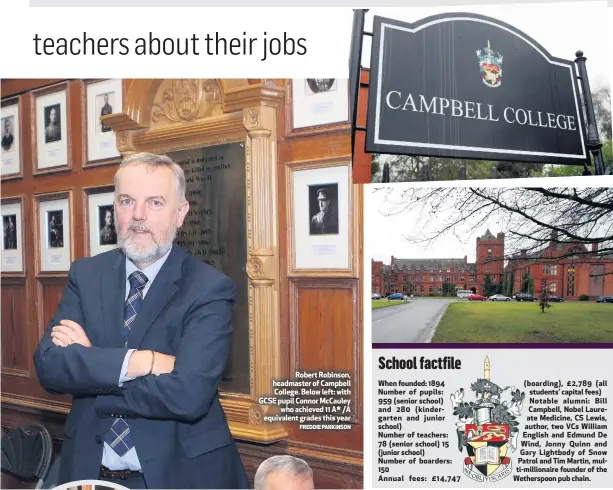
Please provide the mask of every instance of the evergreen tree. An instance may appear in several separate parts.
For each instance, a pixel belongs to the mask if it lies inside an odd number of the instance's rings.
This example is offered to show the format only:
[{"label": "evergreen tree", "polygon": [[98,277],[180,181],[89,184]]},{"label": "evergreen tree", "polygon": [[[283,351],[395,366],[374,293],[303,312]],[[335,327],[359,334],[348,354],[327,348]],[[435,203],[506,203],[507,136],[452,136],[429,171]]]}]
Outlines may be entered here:
[{"label": "evergreen tree", "polygon": [[492,281],[490,275],[485,275],[484,280],[484,296],[488,296],[488,297],[494,294],[495,294],[495,286]]},{"label": "evergreen tree", "polygon": [[442,287],[442,290],[443,296],[452,296],[456,295],[456,287],[453,283],[445,282]]},{"label": "evergreen tree", "polygon": [[551,305],[548,300],[549,296],[549,285],[547,279],[543,278],[541,281],[541,290],[539,306],[543,314],[546,308],[547,309],[551,307]]},{"label": "evergreen tree", "polygon": [[522,276],[522,280],[521,291],[522,293],[526,293],[533,294],[534,288],[534,280],[532,276],[530,275],[528,271],[525,271]]}]

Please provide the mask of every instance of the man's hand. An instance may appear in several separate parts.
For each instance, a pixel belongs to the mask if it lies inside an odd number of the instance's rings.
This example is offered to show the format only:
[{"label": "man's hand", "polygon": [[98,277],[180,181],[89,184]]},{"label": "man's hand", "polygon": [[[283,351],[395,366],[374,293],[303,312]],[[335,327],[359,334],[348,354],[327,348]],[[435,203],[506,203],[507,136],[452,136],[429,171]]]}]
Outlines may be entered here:
[{"label": "man's hand", "polygon": [[157,375],[170,373],[173,371],[175,362],[175,356],[165,354],[157,352],[156,351],[152,374]]},{"label": "man's hand", "polygon": [[81,326],[76,322],[69,320],[61,320],[59,325],[52,328],[51,336],[55,345],[63,347],[76,343],[84,346],[85,347],[91,347],[92,344]]}]

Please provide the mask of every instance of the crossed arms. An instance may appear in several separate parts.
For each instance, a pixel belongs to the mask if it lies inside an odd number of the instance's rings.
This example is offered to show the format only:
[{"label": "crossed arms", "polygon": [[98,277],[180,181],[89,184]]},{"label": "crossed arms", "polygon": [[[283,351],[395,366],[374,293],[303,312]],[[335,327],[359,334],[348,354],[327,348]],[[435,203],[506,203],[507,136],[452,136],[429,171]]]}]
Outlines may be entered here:
[{"label": "crossed arms", "polygon": [[40,383],[47,391],[77,395],[97,395],[96,408],[99,415],[121,414],[130,417],[192,421],[204,417],[215,398],[219,382],[226,363],[230,342],[234,284],[226,278],[205,285],[184,316],[181,335],[175,357],[156,352],[151,375],[152,351],[134,351],[129,359],[127,376],[137,378],[119,385],[120,373],[128,349],[101,347],[92,344],[83,327],[85,320],[80,297],[77,267],[73,264],[69,273],[69,280],[56,313],[40,342],[34,358]]}]

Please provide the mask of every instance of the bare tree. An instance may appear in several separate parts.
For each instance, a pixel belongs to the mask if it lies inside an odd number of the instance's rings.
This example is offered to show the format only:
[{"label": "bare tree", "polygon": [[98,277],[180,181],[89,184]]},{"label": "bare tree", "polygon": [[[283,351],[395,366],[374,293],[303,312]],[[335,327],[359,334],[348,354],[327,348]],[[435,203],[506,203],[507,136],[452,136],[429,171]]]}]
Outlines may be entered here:
[{"label": "bare tree", "polygon": [[592,92],[593,101],[595,114],[598,125],[601,140],[604,141],[609,140],[612,136],[611,96],[610,88],[603,86]]},{"label": "bare tree", "polygon": [[[460,242],[465,243],[483,226],[483,221],[491,215],[495,215],[501,231],[505,231],[505,252],[503,257],[494,257],[494,260],[505,261],[518,258],[521,253],[523,260],[543,262],[554,261],[569,257],[595,254],[597,259],[606,257],[613,258],[613,188],[406,188],[382,187],[374,190],[387,194],[379,210],[382,215],[392,215],[409,212],[417,214],[421,232],[411,235],[404,235],[405,239],[415,244],[428,245],[449,235],[455,236]],[[544,256],[540,253],[552,244],[574,245],[555,257]],[[597,252],[592,251],[593,245]]]}]

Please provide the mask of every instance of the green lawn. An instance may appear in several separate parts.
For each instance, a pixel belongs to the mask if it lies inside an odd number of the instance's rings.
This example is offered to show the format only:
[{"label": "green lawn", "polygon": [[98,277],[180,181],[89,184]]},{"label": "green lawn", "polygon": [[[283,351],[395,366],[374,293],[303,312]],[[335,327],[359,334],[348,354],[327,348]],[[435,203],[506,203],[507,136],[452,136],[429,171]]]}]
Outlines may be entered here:
[{"label": "green lawn", "polygon": [[613,342],[613,305],[582,302],[553,303],[551,308],[542,314],[537,303],[511,302],[473,302],[469,303],[453,303],[449,305],[435,332],[432,343],[454,342],[495,343],[604,342]]},{"label": "green lawn", "polygon": [[372,300],[372,309],[378,309],[387,307],[406,303],[402,300],[391,300],[389,301],[385,298],[377,300]]}]

